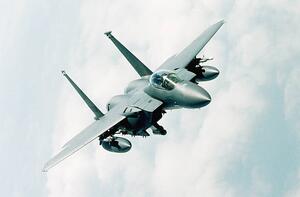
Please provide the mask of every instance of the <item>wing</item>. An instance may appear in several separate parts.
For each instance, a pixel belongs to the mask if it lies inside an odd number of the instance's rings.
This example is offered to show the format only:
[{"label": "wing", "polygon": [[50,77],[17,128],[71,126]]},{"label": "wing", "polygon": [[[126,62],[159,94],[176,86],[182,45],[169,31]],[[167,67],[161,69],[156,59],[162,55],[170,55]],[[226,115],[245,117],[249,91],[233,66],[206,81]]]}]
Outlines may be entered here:
[{"label": "wing", "polygon": [[126,118],[126,117],[121,114],[115,112],[117,111],[113,110],[112,110],[100,118],[74,137],[65,145],[61,151],[46,163],[43,169],[43,171],[47,171],[54,166],[74,153],[99,136],[102,133],[106,131],[114,126]]},{"label": "wing", "polygon": [[199,36],[189,45],[181,52],[177,55],[175,55],[170,58],[161,65],[158,69],[158,70],[162,69],[175,70],[182,68],[185,68],[196,56],[204,47],[225,22],[223,20],[211,26],[207,29]]},{"label": "wing", "polygon": [[[137,92],[139,93],[133,94],[129,100],[119,104],[107,113],[78,134],[65,144],[60,152],[51,159],[46,163],[43,169],[45,172],[80,149],[99,136],[105,135],[109,132],[108,130],[113,127],[117,125],[126,118],[126,114],[130,114],[134,109],[144,110],[150,112],[152,112],[160,106],[162,105],[162,102],[158,100],[151,97],[143,92]],[[114,133],[109,133],[110,135]]]}]

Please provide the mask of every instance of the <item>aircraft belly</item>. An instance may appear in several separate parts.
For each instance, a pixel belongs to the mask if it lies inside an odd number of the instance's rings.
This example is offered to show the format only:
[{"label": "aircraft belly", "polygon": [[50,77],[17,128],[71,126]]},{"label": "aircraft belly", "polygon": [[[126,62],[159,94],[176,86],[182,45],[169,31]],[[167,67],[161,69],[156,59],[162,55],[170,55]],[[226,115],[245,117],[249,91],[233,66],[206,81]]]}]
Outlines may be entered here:
[{"label": "aircraft belly", "polygon": [[127,117],[127,121],[128,125],[131,129],[138,130],[146,129],[151,126],[152,120],[152,113],[143,111],[141,112],[140,112],[135,116],[131,116]]},{"label": "aircraft belly", "polygon": [[124,124],[120,125],[119,130],[124,134],[136,135],[147,136],[147,132],[145,130],[151,126],[153,122],[155,122],[162,117],[158,115],[160,111],[159,109],[160,107],[163,103],[160,101],[156,99],[151,97],[142,91],[131,96],[125,105],[122,111],[123,116],[127,116],[124,122]]}]

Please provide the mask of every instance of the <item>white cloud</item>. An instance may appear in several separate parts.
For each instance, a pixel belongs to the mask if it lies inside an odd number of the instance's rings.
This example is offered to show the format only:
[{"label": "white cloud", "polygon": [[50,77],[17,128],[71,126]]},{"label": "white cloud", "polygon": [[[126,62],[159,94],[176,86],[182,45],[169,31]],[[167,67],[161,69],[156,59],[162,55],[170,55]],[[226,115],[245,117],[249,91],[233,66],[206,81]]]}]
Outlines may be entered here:
[{"label": "white cloud", "polygon": [[251,194],[248,195],[251,196],[269,196],[272,194],[270,193],[272,189],[270,182],[266,181],[264,177],[263,177],[260,169],[258,168],[254,168],[252,171],[251,175],[252,177],[252,182],[253,188],[251,188]]},{"label": "white cloud", "polygon": [[[153,181],[155,185],[156,196],[196,196],[199,194],[204,194],[208,196],[219,196],[223,194],[231,194],[233,190],[224,180],[224,173],[233,157],[240,157],[239,153],[240,146],[245,144],[248,136],[251,131],[251,124],[254,124],[254,115],[260,112],[263,108],[263,104],[259,98],[255,101],[250,100],[256,93],[251,86],[245,84],[240,81],[237,84],[214,95],[214,101],[208,110],[201,127],[195,131],[200,134],[193,138],[189,138],[189,122],[181,122],[185,127],[184,131],[186,136],[179,140],[167,139],[157,148],[156,165]],[[203,118],[203,114],[199,113],[199,119]],[[191,121],[197,121],[196,116]],[[253,117],[248,115],[253,113]],[[174,126],[172,131],[176,130]]]},{"label": "white cloud", "polygon": [[[169,131],[168,136],[133,140],[133,149],[127,154],[117,155],[102,151],[96,142],[69,159],[48,173],[48,182],[49,196],[88,196],[91,190],[95,190],[101,194],[113,196],[179,196],[198,196],[202,194],[206,196],[235,196],[239,194],[234,185],[230,185],[226,180],[226,173],[230,168],[231,161],[244,158],[243,149],[247,146],[252,130],[262,111],[266,109],[268,98],[264,97],[261,88],[274,79],[273,70],[281,65],[274,65],[275,60],[285,59],[289,54],[284,53],[282,59],[273,56],[285,46],[276,32],[270,33],[266,25],[270,19],[260,15],[267,8],[278,9],[278,3],[254,1],[243,1],[235,2],[232,7],[216,1],[164,1],[112,1],[91,1],[82,2],[81,13],[82,32],[80,46],[74,50],[73,69],[77,72],[84,90],[100,104],[104,105],[112,95],[121,93],[126,84],[137,76],[120,54],[103,34],[106,30],[110,30],[145,62],[153,69],[167,57],[179,51],[206,27],[224,16],[229,20],[204,51],[215,56],[216,62],[227,66],[222,66],[223,71],[217,80],[205,84],[213,97],[212,103],[202,110],[176,112],[176,117],[170,111],[161,122]],[[80,100],[74,101],[75,93],[68,91],[62,97],[72,103],[60,107],[62,112],[58,117],[58,125],[54,135],[54,148],[88,124],[90,116],[87,111],[82,112]],[[254,194],[269,194],[273,187],[264,176],[256,171],[257,167],[253,165],[251,188]],[[292,90],[297,89],[297,72],[292,74],[285,82],[287,100],[291,102],[287,110],[289,114],[296,113],[295,107],[298,103],[297,96]],[[280,8],[292,7],[281,2]],[[109,83],[109,88],[100,85]],[[95,189],[95,181],[99,184]],[[230,11],[224,13],[225,8]],[[256,21],[266,19],[267,21]]]},{"label": "white cloud", "polygon": [[290,188],[290,190],[288,190],[285,194],[286,197],[296,197],[300,196],[300,169],[296,175],[296,179],[294,187]]}]

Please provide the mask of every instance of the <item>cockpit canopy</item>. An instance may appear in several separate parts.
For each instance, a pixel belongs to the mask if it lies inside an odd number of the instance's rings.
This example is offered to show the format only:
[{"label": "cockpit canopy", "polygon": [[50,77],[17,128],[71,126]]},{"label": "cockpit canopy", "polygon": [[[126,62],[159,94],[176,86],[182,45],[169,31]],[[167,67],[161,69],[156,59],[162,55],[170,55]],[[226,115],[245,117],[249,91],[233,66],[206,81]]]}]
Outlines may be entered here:
[{"label": "cockpit canopy", "polygon": [[154,86],[156,88],[168,90],[172,90],[175,86],[175,84],[181,81],[182,81],[174,72],[163,70],[159,71],[158,71],[152,74],[150,78],[150,84]]}]

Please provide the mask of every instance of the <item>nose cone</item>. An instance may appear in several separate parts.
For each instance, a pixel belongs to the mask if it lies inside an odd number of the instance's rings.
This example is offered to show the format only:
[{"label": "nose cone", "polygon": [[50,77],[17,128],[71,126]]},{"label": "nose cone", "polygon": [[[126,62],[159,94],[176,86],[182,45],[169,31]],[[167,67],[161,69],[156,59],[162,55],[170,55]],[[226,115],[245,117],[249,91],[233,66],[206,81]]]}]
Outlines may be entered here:
[{"label": "nose cone", "polygon": [[212,73],[212,77],[213,79],[217,77],[219,75],[220,71],[216,68],[215,68],[210,72]]},{"label": "nose cone", "polygon": [[179,103],[178,104],[184,107],[189,108],[199,108],[205,106],[210,103],[211,99],[211,97],[207,91],[201,87],[193,83],[187,82],[189,83],[186,83],[180,91],[181,91],[181,96],[182,97],[178,98]]},{"label": "nose cone", "polygon": [[211,97],[207,91],[201,87],[197,86],[197,88],[195,88],[193,92],[194,92],[193,95],[194,98],[193,99],[195,103],[196,108],[197,107],[201,107],[205,106],[210,103],[211,99]]}]

